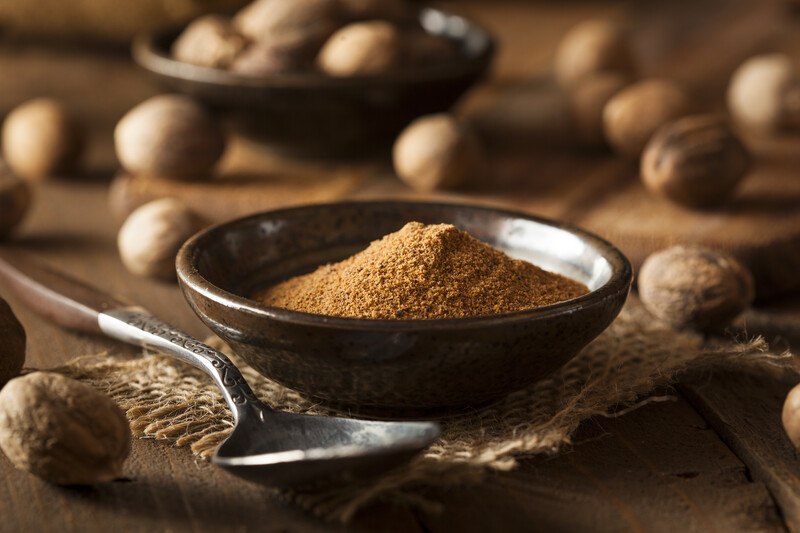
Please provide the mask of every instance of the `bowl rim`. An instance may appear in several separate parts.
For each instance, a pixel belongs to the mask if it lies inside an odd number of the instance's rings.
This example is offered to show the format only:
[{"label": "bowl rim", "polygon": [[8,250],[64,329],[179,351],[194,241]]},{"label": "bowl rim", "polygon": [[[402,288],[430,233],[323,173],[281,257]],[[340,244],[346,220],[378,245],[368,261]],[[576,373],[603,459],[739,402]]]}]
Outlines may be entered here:
[{"label": "bowl rim", "polygon": [[173,42],[179,30],[175,28],[142,32],[134,37],[131,49],[132,57],[138,65],[154,74],[175,79],[225,87],[245,87],[257,89],[295,89],[330,88],[363,90],[365,86],[381,86],[397,84],[412,84],[449,79],[469,74],[480,73],[488,67],[496,51],[496,41],[487,29],[470,18],[432,7],[423,7],[420,11],[420,16],[427,11],[460,19],[471,30],[482,35],[486,44],[476,56],[459,61],[448,61],[444,63],[411,69],[403,69],[388,74],[336,77],[313,71],[292,73],[281,73],[268,76],[251,76],[234,73],[227,70],[201,66],[179,61],[163,51],[159,45],[161,40],[169,38]]},{"label": "bowl rim", "polygon": [[[195,292],[218,304],[256,317],[299,325],[355,330],[383,331],[436,330],[468,329],[527,321],[574,313],[624,292],[626,299],[633,281],[633,270],[630,262],[624,254],[612,244],[599,236],[570,224],[513,210],[476,204],[465,204],[454,202],[394,200],[358,200],[339,202],[315,203],[260,212],[211,226],[197,233],[184,243],[176,257],[176,270],[181,287],[188,300],[188,292]],[[230,292],[215,285],[201,275],[196,266],[202,244],[218,234],[266,216],[279,216],[286,213],[336,207],[354,207],[369,205],[384,208],[403,205],[428,206],[449,209],[466,209],[482,211],[532,221],[569,232],[595,247],[611,266],[611,276],[603,285],[579,297],[536,308],[499,314],[447,319],[375,319],[321,315],[263,305],[257,301]]]}]

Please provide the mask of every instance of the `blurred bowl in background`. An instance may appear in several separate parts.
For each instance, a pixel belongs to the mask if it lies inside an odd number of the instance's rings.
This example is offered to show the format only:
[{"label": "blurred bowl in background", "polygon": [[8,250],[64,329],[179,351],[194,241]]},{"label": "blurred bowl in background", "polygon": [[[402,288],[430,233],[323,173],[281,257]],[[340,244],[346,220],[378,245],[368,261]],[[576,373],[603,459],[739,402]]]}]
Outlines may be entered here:
[{"label": "blurred bowl in background", "polygon": [[390,74],[336,78],[314,71],[271,75],[267,77],[249,77],[222,70],[188,64],[172,59],[170,49],[180,30],[142,34],[133,41],[133,59],[153,75],[168,90],[194,96],[229,122],[235,131],[256,142],[278,150],[302,155],[345,156],[386,148],[403,127],[418,116],[448,110],[465,92],[485,75],[494,56],[495,44],[488,32],[467,18],[431,8],[423,8],[419,14],[420,25],[427,33],[447,38],[457,45],[458,58],[440,63],[399,70]]}]

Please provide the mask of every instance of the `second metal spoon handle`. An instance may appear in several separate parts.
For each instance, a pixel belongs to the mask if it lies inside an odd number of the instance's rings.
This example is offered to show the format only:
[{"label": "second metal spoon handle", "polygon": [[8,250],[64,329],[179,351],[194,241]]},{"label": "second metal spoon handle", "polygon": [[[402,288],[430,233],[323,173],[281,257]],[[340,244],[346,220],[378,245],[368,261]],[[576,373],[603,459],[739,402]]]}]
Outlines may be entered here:
[{"label": "second metal spoon handle", "polygon": [[238,369],[227,356],[169,325],[141,308],[131,307],[100,312],[98,322],[101,330],[107,335],[125,342],[164,353],[197,367],[212,377],[222,393],[237,422],[248,411],[257,410],[262,412],[267,409],[257,398]]}]

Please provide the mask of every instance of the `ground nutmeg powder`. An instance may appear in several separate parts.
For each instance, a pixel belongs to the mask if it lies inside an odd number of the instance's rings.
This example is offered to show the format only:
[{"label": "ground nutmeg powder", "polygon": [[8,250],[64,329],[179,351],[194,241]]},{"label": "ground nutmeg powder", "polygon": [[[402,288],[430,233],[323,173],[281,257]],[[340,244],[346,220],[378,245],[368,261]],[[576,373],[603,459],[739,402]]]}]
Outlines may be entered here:
[{"label": "ground nutmeg powder", "polygon": [[398,231],[373,242],[368,248],[338,263],[324,265],[311,273],[292,278],[267,288],[256,295],[256,299],[268,305],[316,314],[377,319],[441,319],[489,315],[529,309],[577,297],[588,292],[587,286],[563,276],[545,271],[528,262],[514,259],[449,224],[424,225],[418,222],[410,222]]}]

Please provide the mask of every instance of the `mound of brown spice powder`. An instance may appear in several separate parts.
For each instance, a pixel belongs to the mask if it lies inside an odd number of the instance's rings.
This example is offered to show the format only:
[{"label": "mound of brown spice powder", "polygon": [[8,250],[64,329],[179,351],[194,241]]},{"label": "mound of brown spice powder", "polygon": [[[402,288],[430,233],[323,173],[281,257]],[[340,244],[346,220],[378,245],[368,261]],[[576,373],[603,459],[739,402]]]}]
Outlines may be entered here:
[{"label": "mound of brown spice powder", "polygon": [[533,308],[573,298],[589,292],[586,286],[563,276],[545,271],[527,262],[514,259],[448,224],[426,225],[412,221],[398,231],[371,243],[368,248],[338,263],[321,266],[314,272],[293,278],[272,286],[257,294],[255,298],[268,305],[316,314],[377,319],[442,319],[497,314]]}]

